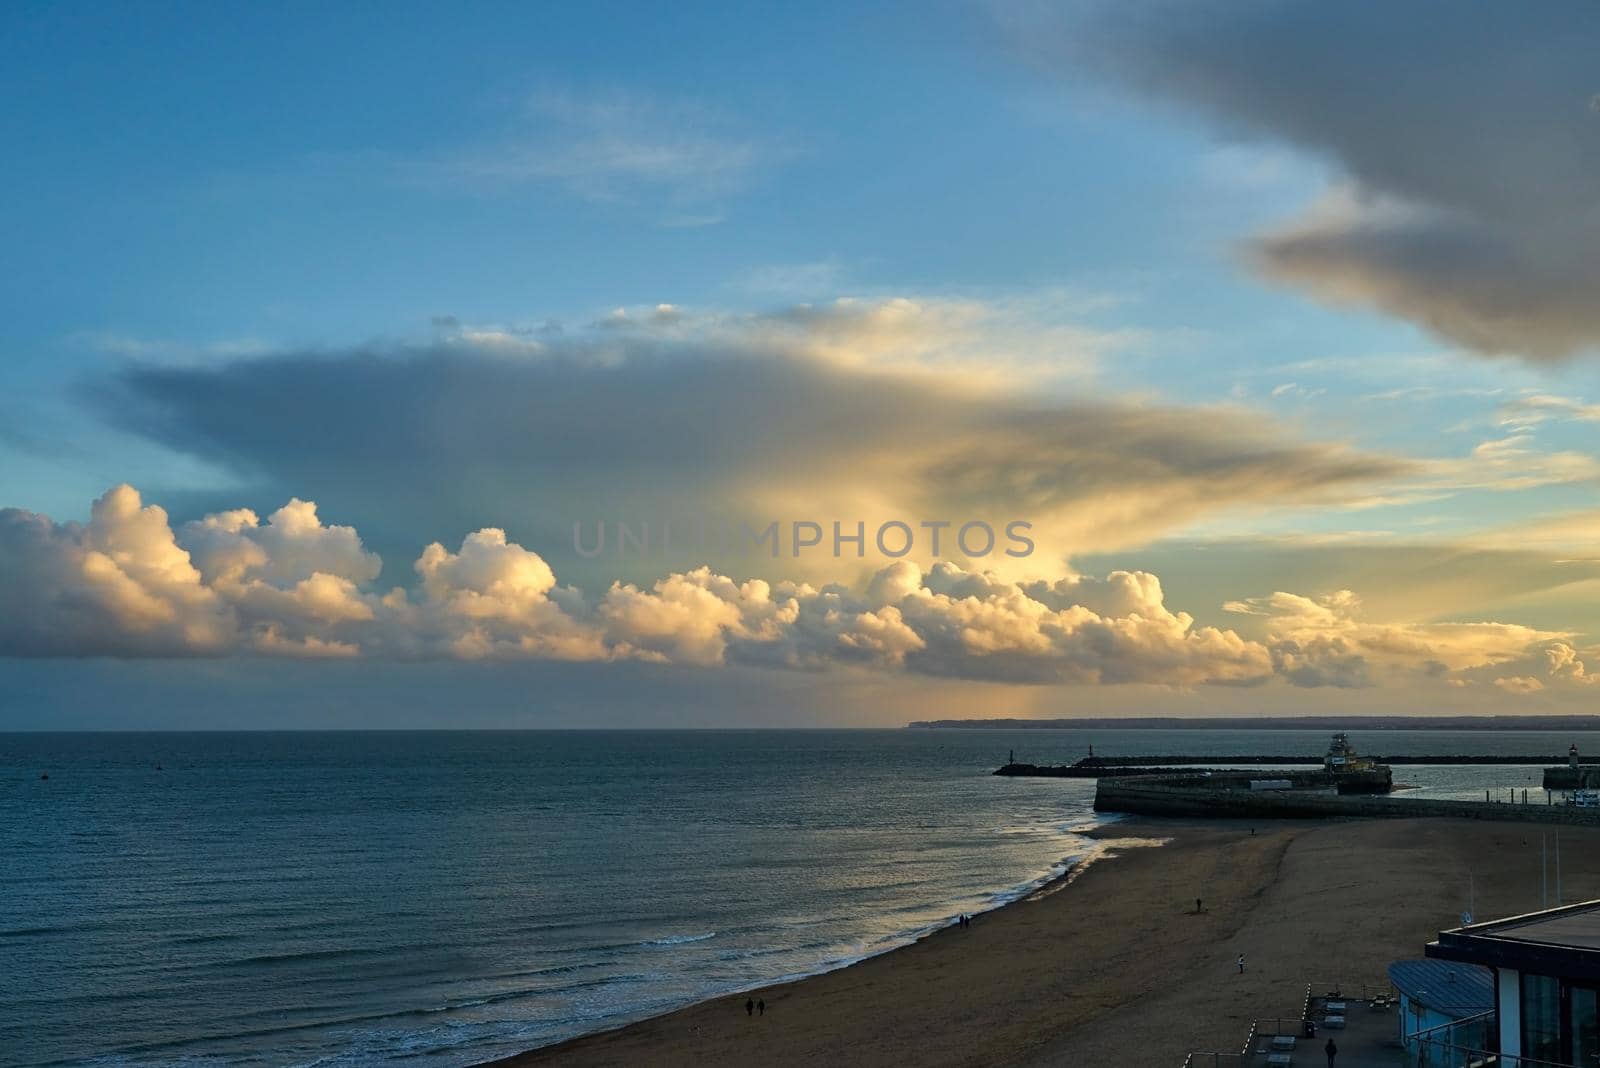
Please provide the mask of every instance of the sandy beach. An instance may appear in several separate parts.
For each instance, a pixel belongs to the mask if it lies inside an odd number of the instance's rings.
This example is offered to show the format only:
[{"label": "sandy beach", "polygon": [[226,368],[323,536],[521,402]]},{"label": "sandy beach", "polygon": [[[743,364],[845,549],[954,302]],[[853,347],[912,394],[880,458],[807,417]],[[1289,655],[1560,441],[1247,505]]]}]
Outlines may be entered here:
[{"label": "sandy beach", "polygon": [[[764,1017],[747,1018],[743,994],[711,1000],[631,1025],[507,1058],[501,1065],[997,1065],[1120,1064],[1177,1067],[1191,1049],[1238,1050],[1252,1019],[1298,1014],[1305,989],[1382,983],[1390,960],[1416,956],[1439,929],[1456,925],[1468,901],[1469,871],[1478,919],[1529,911],[1541,906],[1540,837],[1553,830],[1527,824],[1422,820],[1241,825],[1186,821],[1127,820],[1101,830],[1106,856],[1033,896],[848,968],[750,993],[767,1003]],[[1561,830],[1564,901],[1600,897],[1600,831]],[[1243,976],[1234,961],[1247,957]]]}]

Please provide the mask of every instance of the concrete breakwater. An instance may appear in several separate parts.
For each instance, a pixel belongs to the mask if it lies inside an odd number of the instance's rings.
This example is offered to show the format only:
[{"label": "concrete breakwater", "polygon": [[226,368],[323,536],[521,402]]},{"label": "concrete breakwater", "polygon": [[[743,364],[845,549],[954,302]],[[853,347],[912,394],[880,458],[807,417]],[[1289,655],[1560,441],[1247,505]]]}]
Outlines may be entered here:
[{"label": "concrete breakwater", "polygon": [[1080,763],[1070,765],[1038,765],[1023,763],[1009,763],[995,770],[992,774],[999,776],[1076,778],[1102,778],[1107,777],[1224,774],[1236,773],[1238,768],[1173,766],[1152,766],[1144,763],[1125,766],[1116,765],[1085,767]]},{"label": "concrete breakwater", "polygon": [[[1086,757],[1068,766],[1088,769],[1162,764],[1183,765],[1203,763],[1214,763],[1220,765],[1278,765],[1323,764],[1325,756],[1300,754],[1294,755],[1195,756],[1189,755],[1151,756]],[[1373,762],[1394,765],[1437,765],[1441,766],[1496,765],[1536,765],[1565,764],[1568,757],[1523,756],[1499,754],[1411,754],[1367,757]]]},{"label": "concrete breakwater", "polygon": [[1106,777],[1097,782],[1094,810],[1145,815],[1268,819],[1279,818],[1403,818],[1434,817],[1522,821],[1537,823],[1600,826],[1600,809],[1558,804],[1409,799],[1386,796],[1346,796],[1302,789],[1263,791],[1250,789],[1250,781],[1261,775],[1203,775],[1185,774],[1176,776]]},{"label": "concrete breakwater", "polygon": [[[993,774],[1044,777],[1099,778],[1105,776],[1214,771],[1239,767],[1323,765],[1324,756],[1296,755],[1195,756],[1191,755],[1168,755],[1129,757],[1088,757],[1067,765],[1038,765],[1026,763],[1007,763]],[[1567,758],[1528,756],[1479,755],[1403,755],[1371,757],[1373,763],[1390,765],[1472,766],[1479,765],[1540,765],[1563,764]]]}]

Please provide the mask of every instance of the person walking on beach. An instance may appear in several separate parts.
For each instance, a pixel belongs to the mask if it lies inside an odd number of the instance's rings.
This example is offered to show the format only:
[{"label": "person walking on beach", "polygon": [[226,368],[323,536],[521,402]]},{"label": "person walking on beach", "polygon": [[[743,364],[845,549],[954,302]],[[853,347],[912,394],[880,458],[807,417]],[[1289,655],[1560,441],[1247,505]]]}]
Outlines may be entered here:
[{"label": "person walking on beach", "polygon": [[1203,913],[1203,903],[1201,898],[1197,897],[1195,900],[1196,907],[1195,911],[1197,915]]},{"label": "person walking on beach", "polygon": [[1245,974],[1245,956],[1241,953],[1237,960],[1238,974]]},{"label": "person walking on beach", "polygon": [[1338,1048],[1334,1040],[1330,1037],[1324,1048],[1327,1058],[1328,1068],[1334,1068],[1336,1055],[1337,1057]]},{"label": "person walking on beach", "polygon": [[747,998],[745,1005],[747,1016],[753,1015],[754,1005],[753,999]]},{"label": "person walking on beach", "polygon": [[757,1000],[758,1015],[764,1016],[765,1006],[764,999]]}]

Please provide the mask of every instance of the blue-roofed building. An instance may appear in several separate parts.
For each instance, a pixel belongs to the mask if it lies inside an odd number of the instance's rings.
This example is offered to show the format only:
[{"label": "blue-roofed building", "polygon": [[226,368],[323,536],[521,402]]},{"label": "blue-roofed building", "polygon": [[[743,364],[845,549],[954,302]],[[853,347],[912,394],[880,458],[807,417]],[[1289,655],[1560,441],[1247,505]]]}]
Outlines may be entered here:
[{"label": "blue-roofed building", "polygon": [[1387,973],[1399,996],[1399,1025],[1400,1037],[1409,1054],[1414,1054],[1417,1034],[1495,1010],[1495,988],[1493,972],[1488,968],[1476,965],[1436,959],[1409,959],[1391,963]]}]

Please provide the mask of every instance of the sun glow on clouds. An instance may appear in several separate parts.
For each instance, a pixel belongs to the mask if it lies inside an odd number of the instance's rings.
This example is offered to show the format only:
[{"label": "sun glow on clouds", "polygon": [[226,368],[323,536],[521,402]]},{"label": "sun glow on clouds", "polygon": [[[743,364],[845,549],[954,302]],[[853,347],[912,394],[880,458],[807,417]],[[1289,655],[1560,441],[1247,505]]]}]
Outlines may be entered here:
[{"label": "sun glow on clouds", "polygon": [[[1146,398],[1111,398],[1085,388],[1098,356],[1131,342],[1068,322],[1096,298],[1056,294],[1025,301],[846,299],[755,314],[693,312],[670,304],[618,309],[580,332],[553,326],[466,325],[447,319],[431,344],[278,355],[202,368],[130,366],[96,386],[95,401],[115,426],[253,480],[256,493],[307,494],[354,509],[361,528],[386,547],[423,545],[441,525],[469,531],[490,524],[536,534],[559,571],[584,578],[653,581],[663,570],[690,571],[707,560],[680,552],[657,567],[596,573],[596,565],[563,553],[556,531],[603,520],[660,525],[708,518],[762,529],[771,520],[864,523],[870,532],[890,521],[1031,522],[1043,558],[1137,544],[1223,509],[1326,505],[1367,496],[1375,486],[1423,474],[1415,462],[1333,441],[1303,440],[1261,414],[1233,407],[1186,407]],[[838,562],[798,569],[789,576],[821,583],[841,578]],[[997,556],[984,563],[1019,579],[1026,571]],[[281,405],[301,413],[292,427],[275,415]]]},{"label": "sun glow on clouds", "polygon": [[1419,671],[1428,675],[1461,677],[1461,673],[1531,660],[1547,663],[1553,675],[1560,665],[1576,664],[1579,677],[1583,668],[1565,633],[1542,631],[1521,625],[1496,623],[1379,623],[1362,620],[1360,600],[1352,591],[1342,590],[1316,599],[1282,592],[1225,605],[1228,612],[1265,617],[1271,647],[1278,670],[1304,685],[1364,686],[1374,683],[1374,672]]},{"label": "sun glow on clouds", "polygon": [[491,528],[468,535],[456,551],[430,543],[415,562],[416,588],[371,589],[382,564],[351,527],[324,524],[312,502],[295,499],[261,522],[251,510],[223,511],[173,529],[164,510],[122,484],[95,502],[86,526],[12,509],[0,511],[0,592],[11,609],[0,624],[0,653],[13,656],[363,656],[396,658],[628,660],[712,667],[729,665],[808,670],[851,668],[1016,683],[1223,685],[1363,686],[1389,673],[1493,685],[1514,694],[1591,681],[1578,652],[1563,634],[1498,623],[1379,624],[1361,621],[1356,597],[1345,592],[1318,599],[1283,593],[1228,604],[1229,610],[1265,620],[1264,639],[1196,624],[1189,614],[1167,608],[1159,579],[1139,571],[1016,582],[942,562],[928,569],[901,560],[878,571],[860,588],[755,578],[739,581],[704,567],[669,575],[646,587],[615,581],[595,600],[560,582],[543,558]]}]

